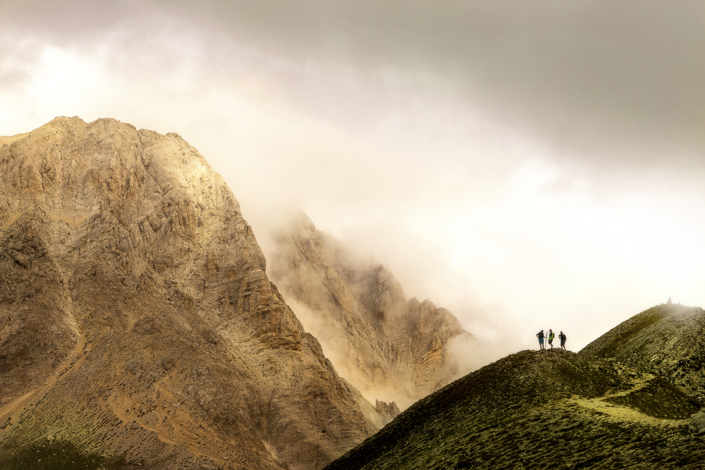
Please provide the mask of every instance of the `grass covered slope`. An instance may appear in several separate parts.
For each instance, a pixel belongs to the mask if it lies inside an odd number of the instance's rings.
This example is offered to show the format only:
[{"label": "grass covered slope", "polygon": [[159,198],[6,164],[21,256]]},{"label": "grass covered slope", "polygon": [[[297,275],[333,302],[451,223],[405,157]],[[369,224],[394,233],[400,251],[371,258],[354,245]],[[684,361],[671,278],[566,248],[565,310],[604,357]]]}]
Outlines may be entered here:
[{"label": "grass covered slope", "polygon": [[328,466],[327,470],[358,469],[547,468],[632,468],[637,464],[642,468],[700,468],[705,458],[705,443],[692,426],[690,415],[698,411],[698,404],[659,377],[630,369],[615,361],[603,360],[560,350],[522,351],[487,366],[458,380],[412,406],[379,432]]},{"label": "grass covered slope", "polygon": [[579,354],[599,358],[613,358],[631,367],[663,377],[684,392],[695,397],[705,407],[705,311],[698,307],[690,307],[673,304],[664,304],[645,311],[622,323],[585,347]]}]

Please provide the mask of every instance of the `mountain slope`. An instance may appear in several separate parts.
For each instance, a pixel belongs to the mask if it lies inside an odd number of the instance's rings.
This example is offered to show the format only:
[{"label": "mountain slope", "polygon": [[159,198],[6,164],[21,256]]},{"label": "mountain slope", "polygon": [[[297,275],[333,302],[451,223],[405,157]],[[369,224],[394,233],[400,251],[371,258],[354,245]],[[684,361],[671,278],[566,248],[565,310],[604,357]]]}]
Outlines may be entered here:
[{"label": "mountain slope", "polygon": [[[199,153],[176,134],[162,135],[105,118],[88,124],[77,118],[59,118],[28,134],[0,139],[0,436],[0,468],[21,468],[41,445],[81,454],[99,462],[158,469],[187,468],[319,468],[380,427],[386,419],[336,373],[315,338],[306,332],[265,273],[265,259],[230,189]],[[59,468],[33,460],[30,468]]]},{"label": "mountain slope", "polygon": [[523,351],[504,358],[456,381],[412,406],[379,432],[329,465],[325,470],[350,469],[410,469],[581,468],[702,468],[705,454],[702,437],[705,432],[705,412],[699,411],[700,404],[691,396],[661,377],[626,366],[613,359],[603,359],[556,349],[544,351]]},{"label": "mountain slope", "polygon": [[705,407],[705,311],[698,307],[690,307],[673,304],[664,304],[644,311],[619,325],[585,347],[579,354],[602,358],[613,358],[629,366],[658,375],[670,381],[687,394],[694,396]]},{"label": "mountain slope", "polygon": [[428,301],[406,300],[401,285],[391,272],[378,263],[361,259],[332,237],[318,230],[305,214],[299,213],[276,235],[277,253],[269,258],[271,276],[309,330],[321,339],[323,347],[339,372],[369,398],[382,397],[387,400],[394,399],[404,407],[440,388],[458,376],[457,364],[449,351],[451,342],[474,344],[474,337],[463,329],[451,312]]}]

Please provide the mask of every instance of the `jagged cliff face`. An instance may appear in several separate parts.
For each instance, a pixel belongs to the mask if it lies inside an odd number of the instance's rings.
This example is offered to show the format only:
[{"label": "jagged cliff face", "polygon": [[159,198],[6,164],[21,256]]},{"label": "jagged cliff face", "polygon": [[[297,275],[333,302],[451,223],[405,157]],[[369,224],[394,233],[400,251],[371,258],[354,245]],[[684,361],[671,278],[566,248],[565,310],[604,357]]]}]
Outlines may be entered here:
[{"label": "jagged cliff face", "polygon": [[306,332],[265,273],[265,259],[229,188],[197,151],[176,134],[162,135],[108,119],[87,124],[77,118],[59,118],[31,133],[0,140],[0,457],[19,459],[29,446],[48,442],[104,458],[113,457],[149,468],[319,468],[381,426],[385,420],[359,393],[338,376],[315,338]]},{"label": "jagged cliff face", "polygon": [[632,367],[658,375],[672,382],[684,392],[696,398],[705,407],[705,312],[702,308],[671,304],[664,304],[645,311],[622,323],[581,350],[580,354],[603,358],[613,358]]},{"label": "jagged cliff face", "polygon": [[305,214],[300,213],[276,235],[277,252],[270,260],[271,275],[308,329],[321,339],[324,349],[340,373],[371,399],[378,397],[397,400],[403,408],[438,389],[457,377],[457,365],[448,348],[451,341],[475,342],[473,336],[462,329],[457,319],[447,310],[436,306],[429,301],[406,300],[401,285],[389,271],[379,264],[360,260],[333,238],[319,231]]}]

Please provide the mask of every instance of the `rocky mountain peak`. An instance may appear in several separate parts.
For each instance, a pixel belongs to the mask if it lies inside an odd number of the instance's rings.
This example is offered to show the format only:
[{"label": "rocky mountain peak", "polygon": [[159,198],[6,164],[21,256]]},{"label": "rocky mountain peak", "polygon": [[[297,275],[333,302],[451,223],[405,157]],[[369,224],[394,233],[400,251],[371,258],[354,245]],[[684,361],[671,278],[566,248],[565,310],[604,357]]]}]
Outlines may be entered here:
[{"label": "rocky mountain peak", "polygon": [[267,276],[265,258],[230,189],[199,152],[176,134],[163,135],[111,119],[101,119],[91,123],[63,116],[27,134],[0,138],[0,414],[0,468],[13,468],[9,456],[28,456],[46,444],[67,453],[77,452],[108,465],[162,469],[216,468],[229,469],[319,468],[383,425],[390,416],[381,414],[337,373],[316,339],[306,331]]},{"label": "rocky mountain peak", "polygon": [[369,256],[356,253],[331,236],[316,229],[314,223],[302,212],[298,212],[276,235],[277,251],[270,259],[271,275],[306,327],[322,340],[322,346],[340,373],[371,400],[382,397],[387,401],[394,401],[404,408],[454,379],[458,375],[457,363],[449,352],[450,342],[457,341],[473,344],[474,339],[448,310],[438,307],[428,300],[420,303],[417,299],[406,300],[403,288],[392,272]]}]

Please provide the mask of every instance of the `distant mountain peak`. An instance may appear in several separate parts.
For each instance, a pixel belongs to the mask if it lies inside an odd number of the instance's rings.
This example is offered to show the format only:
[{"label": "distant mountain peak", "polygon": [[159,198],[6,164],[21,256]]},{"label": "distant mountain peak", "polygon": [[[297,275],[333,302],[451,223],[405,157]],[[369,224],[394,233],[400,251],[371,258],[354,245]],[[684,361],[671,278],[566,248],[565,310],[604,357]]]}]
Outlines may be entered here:
[{"label": "distant mountain peak", "polygon": [[474,345],[474,337],[463,329],[451,312],[435,305],[427,299],[420,303],[417,299],[406,300],[403,287],[389,269],[367,255],[358,254],[331,236],[318,230],[305,213],[298,211],[276,234],[277,250],[270,260],[271,275],[308,329],[321,339],[324,349],[342,375],[372,400],[381,396],[394,401],[405,407],[443,386],[458,376],[458,369],[449,347],[451,342],[459,341]]},{"label": "distant mountain peak", "polygon": [[32,132],[0,139],[0,468],[27,468],[23,460],[49,446],[56,451],[45,458],[49,469],[62,454],[88,456],[105,466],[121,464],[145,468],[300,469],[318,469],[383,425],[391,412],[378,404],[377,409],[336,373],[314,336],[308,334],[265,273],[265,258],[230,189],[199,152],[175,133],[164,135],[107,118],[87,123],[78,118],[59,117]]}]

